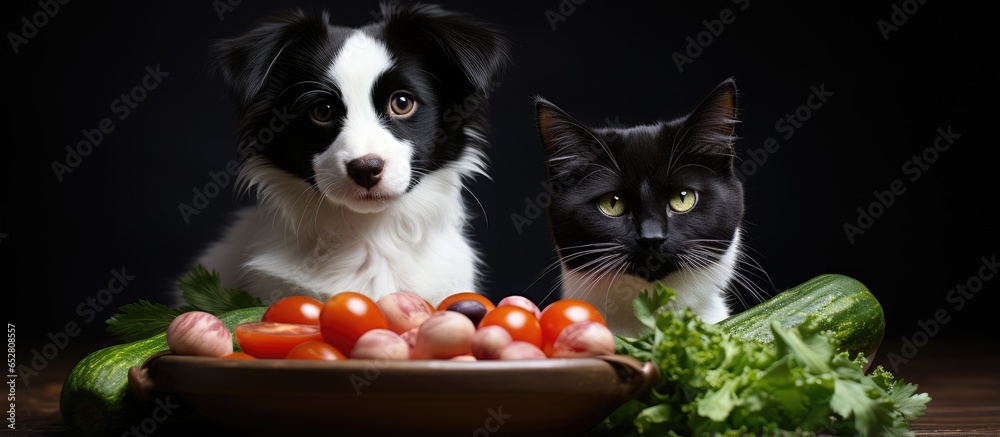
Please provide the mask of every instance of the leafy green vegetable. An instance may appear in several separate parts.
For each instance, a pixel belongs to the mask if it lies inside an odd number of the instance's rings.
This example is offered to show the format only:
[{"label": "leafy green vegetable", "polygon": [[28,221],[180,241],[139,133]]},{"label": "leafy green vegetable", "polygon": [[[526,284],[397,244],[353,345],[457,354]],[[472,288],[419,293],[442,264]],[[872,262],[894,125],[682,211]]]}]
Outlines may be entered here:
[{"label": "leafy green vegetable", "polygon": [[863,355],[851,360],[846,353],[839,353],[833,335],[797,327],[784,330],[776,320],[772,325],[776,347],[732,337],[716,325],[705,323],[689,309],[657,311],[676,297],[674,291],[656,283],[652,293],[644,291],[634,303],[636,318],[650,329],[648,333],[638,338],[617,337],[617,352],[630,355],[642,361],[653,361],[660,369],[661,379],[646,398],[625,403],[592,431],[591,435],[800,435],[807,434],[862,435],[911,435],[909,421],[922,415],[929,398],[926,393],[916,395],[916,386],[896,379],[880,365],[867,375],[861,368],[866,361]]},{"label": "leafy green vegetable", "polygon": [[106,320],[107,331],[124,342],[132,342],[148,338],[154,335],[164,332],[175,317],[191,309],[190,307],[172,308],[162,304],[155,304],[145,300],[140,301],[119,307],[118,313]]},{"label": "leafy green vegetable", "polygon": [[175,317],[185,312],[198,310],[208,312],[216,315],[233,310],[263,305],[259,298],[253,296],[243,290],[223,287],[218,272],[208,270],[198,263],[180,281],[178,285],[182,292],[182,297],[188,305],[175,308],[162,304],[142,300],[119,307],[118,312],[106,320],[106,331],[125,342],[130,342],[145,339],[165,331]]},{"label": "leafy green vegetable", "polygon": [[214,313],[219,313],[231,310],[255,306],[264,306],[259,299],[242,290],[223,287],[219,275],[214,270],[210,272],[200,264],[194,266],[188,274],[181,278],[179,285],[184,301],[199,310]]}]

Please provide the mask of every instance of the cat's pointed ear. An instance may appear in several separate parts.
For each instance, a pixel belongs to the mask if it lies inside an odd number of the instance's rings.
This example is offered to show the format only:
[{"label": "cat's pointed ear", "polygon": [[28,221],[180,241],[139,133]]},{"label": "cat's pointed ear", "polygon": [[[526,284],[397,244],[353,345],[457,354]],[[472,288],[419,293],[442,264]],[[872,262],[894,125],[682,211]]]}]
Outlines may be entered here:
[{"label": "cat's pointed ear", "polygon": [[586,146],[596,141],[596,137],[583,125],[558,107],[541,97],[535,97],[536,125],[545,151],[551,175],[559,173],[559,169],[581,160],[573,158],[581,158],[590,150]]},{"label": "cat's pointed ear", "polygon": [[685,122],[685,127],[689,130],[688,134],[695,152],[706,154],[714,154],[730,156],[734,155],[735,127],[737,120],[737,90],[734,79],[730,78],[721,83],[711,92],[706,97],[690,115]]}]

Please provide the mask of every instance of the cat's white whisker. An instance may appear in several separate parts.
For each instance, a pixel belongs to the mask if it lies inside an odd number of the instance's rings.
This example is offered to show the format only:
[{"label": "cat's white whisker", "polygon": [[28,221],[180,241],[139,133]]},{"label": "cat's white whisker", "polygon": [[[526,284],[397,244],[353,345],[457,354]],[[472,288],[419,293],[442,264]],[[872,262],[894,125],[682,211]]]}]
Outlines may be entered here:
[{"label": "cat's white whisker", "polygon": [[609,301],[612,297],[612,289],[619,275],[628,262],[626,256],[620,256],[612,262],[608,270],[595,280],[595,284],[600,283],[607,274],[613,272],[610,279],[607,283],[607,288],[604,292],[604,312],[607,312],[611,305]]},{"label": "cat's white whisker", "polygon": [[594,141],[598,143],[601,147],[614,166],[620,173],[621,167],[612,153],[610,149],[604,139],[597,135],[593,133],[588,129],[573,118],[570,122],[580,129],[588,133]]},{"label": "cat's white whisker", "polygon": [[[769,293],[755,283],[749,276],[750,271],[759,272],[767,282],[772,283],[761,265],[746,252],[741,252],[736,260],[736,265],[732,275],[731,284],[729,294],[737,299],[743,307],[749,307],[748,303],[741,292],[742,289],[749,293],[757,303],[765,301]],[[715,246],[715,244],[733,244],[733,241],[710,239],[695,239],[688,242],[704,243],[690,250],[693,257],[687,261],[693,264],[703,264],[707,262],[718,264],[719,260],[708,259],[707,255],[722,256],[727,249]]]},{"label": "cat's white whisker", "polygon": [[[688,134],[693,131],[693,126],[686,126],[679,135],[675,135],[672,142],[668,159],[668,163],[666,171],[667,174],[672,174],[674,165],[680,158],[690,147],[690,142],[686,141]],[[688,145],[683,148],[678,148],[678,143],[683,143]]]},{"label": "cat's white whisker", "polygon": [[[773,288],[773,283],[761,265],[748,254],[743,252],[738,260],[739,267],[736,272],[736,279],[754,298],[759,303],[765,301],[771,294],[758,285],[750,279],[747,273],[750,271],[760,272],[754,276],[765,279]],[[743,266],[749,266],[751,269],[744,269]]]},{"label": "cat's white whisker", "polygon": [[[557,268],[562,267],[568,262],[584,256],[605,252],[620,246],[620,244],[611,242],[601,242],[564,247],[562,252],[575,251],[572,253],[561,257],[557,255],[552,263],[545,267],[529,285],[525,289],[524,293],[540,279]],[[538,302],[540,306],[550,297],[561,289],[565,289],[566,284],[563,283],[563,278],[560,276],[554,285],[550,289],[548,293]],[[573,250],[585,248],[589,250],[577,251]]]},{"label": "cat's white whisker", "polygon": [[709,171],[714,173],[716,171],[715,170],[707,166],[701,164],[697,164],[692,163],[688,164],[685,164],[680,166],[673,170],[675,171],[679,171],[682,169],[689,167],[697,168],[701,168]]},{"label": "cat's white whisker", "polygon": [[579,155],[570,155],[566,156],[555,156],[549,159],[548,162],[553,163],[555,163],[561,161],[572,159],[576,159]]},{"label": "cat's white whisker", "polygon": [[[584,282],[585,285],[580,295],[584,300],[592,293],[595,287],[599,284],[601,279],[609,268],[613,268],[612,262],[619,258],[614,254],[607,254],[588,263],[598,263],[598,265],[584,274],[580,282]],[[587,267],[585,265],[580,267]]]}]

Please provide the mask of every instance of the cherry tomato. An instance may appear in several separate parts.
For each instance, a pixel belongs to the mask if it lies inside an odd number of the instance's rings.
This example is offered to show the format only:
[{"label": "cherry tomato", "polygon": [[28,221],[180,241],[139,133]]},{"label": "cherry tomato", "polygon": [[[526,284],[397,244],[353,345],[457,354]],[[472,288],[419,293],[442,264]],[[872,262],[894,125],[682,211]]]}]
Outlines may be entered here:
[{"label": "cherry tomato", "polygon": [[221,356],[220,358],[238,360],[253,360],[257,358],[253,356],[244,352],[234,352],[229,354]]},{"label": "cherry tomato", "polygon": [[349,291],[344,291],[331,296],[326,302],[320,315],[320,327],[323,339],[340,351],[352,351],[358,338],[371,329],[389,329],[388,322],[382,311],[372,299],[360,293]]},{"label": "cherry tomato", "polygon": [[294,324],[262,321],[237,324],[234,329],[235,336],[242,351],[257,358],[284,358],[292,348],[301,343],[312,340],[321,341],[323,339],[319,326],[313,325]]},{"label": "cherry tomato", "polygon": [[285,359],[310,360],[322,360],[333,361],[347,359],[341,352],[331,345],[323,341],[308,341],[299,344],[290,350]]},{"label": "cherry tomato", "polygon": [[485,315],[479,325],[479,328],[495,325],[505,328],[510,334],[514,341],[523,341],[541,348],[542,340],[542,331],[539,320],[529,311],[520,307],[509,305],[508,306],[498,307]]},{"label": "cherry tomato", "polygon": [[540,321],[542,333],[542,349],[548,357],[552,357],[554,343],[563,329],[573,323],[583,321],[592,321],[607,326],[605,319],[595,307],[586,301],[574,299],[561,299],[547,306],[541,313]]},{"label": "cherry tomato", "polygon": [[323,306],[322,302],[317,299],[307,296],[287,296],[276,301],[270,305],[263,315],[261,321],[269,322],[290,323],[313,325],[319,325],[319,319]]},{"label": "cherry tomato", "polygon": [[451,295],[447,297],[438,304],[436,308],[437,311],[446,311],[453,303],[464,300],[475,300],[483,304],[489,312],[496,308],[496,305],[485,296],[472,292],[459,292]]}]

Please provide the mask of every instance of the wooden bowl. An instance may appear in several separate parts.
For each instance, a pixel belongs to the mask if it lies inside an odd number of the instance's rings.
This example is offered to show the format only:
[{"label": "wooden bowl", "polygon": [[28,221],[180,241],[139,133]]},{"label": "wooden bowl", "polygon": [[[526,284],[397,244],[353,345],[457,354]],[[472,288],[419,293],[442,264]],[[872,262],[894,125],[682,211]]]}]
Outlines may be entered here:
[{"label": "wooden bowl", "polygon": [[628,356],[613,355],[591,358],[468,362],[440,360],[375,361],[371,360],[317,361],[295,360],[232,360],[161,353],[150,358],[139,371],[130,373],[130,387],[143,396],[173,394],[180,395],[214,425],[244,434],[290,435],[304,433],[347,435],[395,435],[538,436],[578,435],[594,427],[625,401],[646,395],[660,375],[654,363],[642,363]]}]

